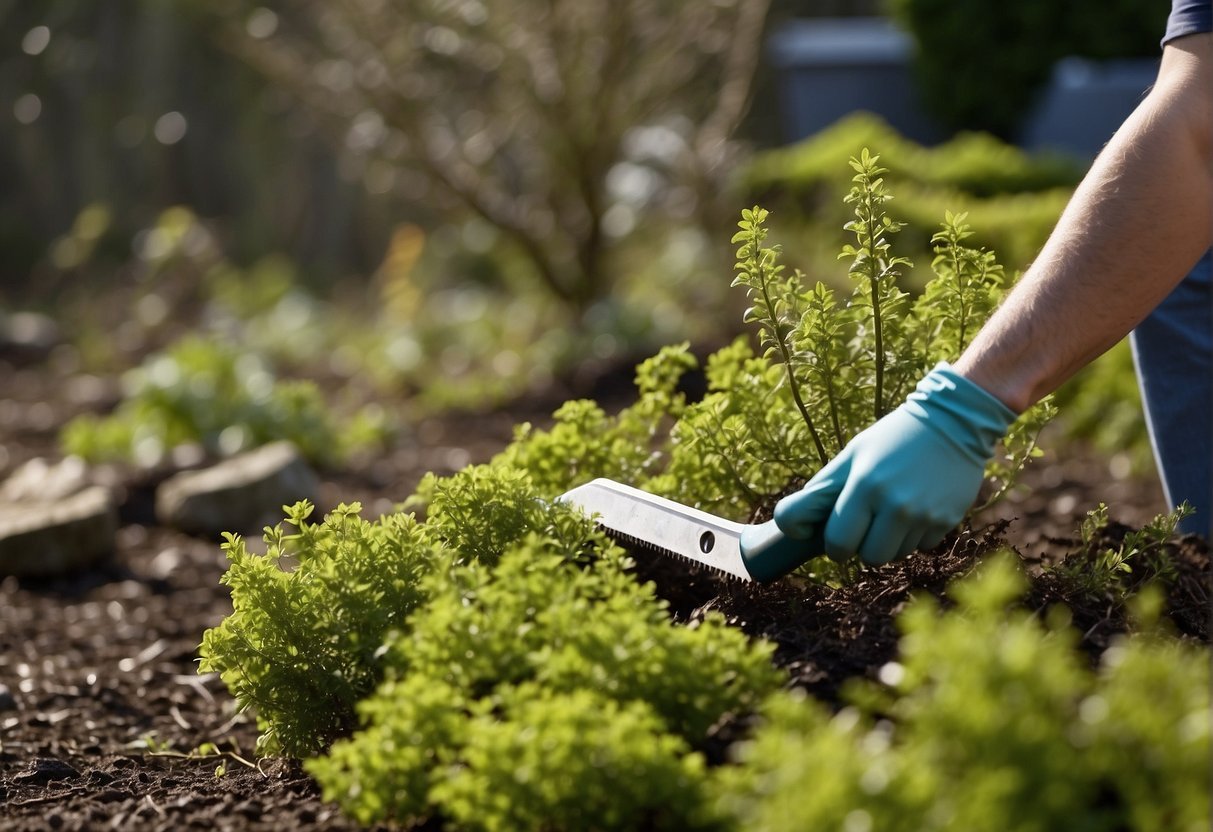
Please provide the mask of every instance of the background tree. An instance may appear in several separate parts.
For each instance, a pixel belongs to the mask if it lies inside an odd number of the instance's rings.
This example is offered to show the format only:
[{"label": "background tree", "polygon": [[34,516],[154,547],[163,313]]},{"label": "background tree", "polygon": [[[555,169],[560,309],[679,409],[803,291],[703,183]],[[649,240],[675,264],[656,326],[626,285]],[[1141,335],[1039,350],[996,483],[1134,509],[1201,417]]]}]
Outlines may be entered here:
[{"label": "background tree", "polygon": [[367,174],[444,217],[472,214],[491,224],[525,259],[539,285],[578,315],[610,291],[613,277],[606,260],[613,244],[629,235],[655,207],[720,228],[728,222],[717,198],[736,148],[732,138],[748,107],[769,0],[677,0],[515,0],[487,3],[476,0],[281,0],[263,5],[234,0],[212,9],[230,47],[274,80],[288,87],[308,110],[326,118]]}]

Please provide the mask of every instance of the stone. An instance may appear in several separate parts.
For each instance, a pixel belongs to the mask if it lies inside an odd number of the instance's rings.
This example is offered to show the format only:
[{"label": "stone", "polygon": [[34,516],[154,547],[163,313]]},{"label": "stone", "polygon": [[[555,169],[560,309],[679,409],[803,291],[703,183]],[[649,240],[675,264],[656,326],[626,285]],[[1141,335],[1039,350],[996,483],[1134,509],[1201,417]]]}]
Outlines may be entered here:
[{"label": "stone", "polygon": [[32,312],[17,312],[6,315],[0,310],[0,356],[22,362],[31,362],[43,360],[63,340],[59,326],[49,316]]},{"label": "stone", "polygon": [[73,494],[54,500],[27,500],[0,503],[0,574],[22,577],[55,577],[89,566],[102,556],[113,551],[118,522],[117,509],[110,489],[100,486],[88,486]]},{"label": "stone", "polygon": [[305,499],[315,500],[319,485],[316,476],[294,445],[288,442],[276,442],[231,458],[205,469],[181,472],[167,479],[157,488],[155,500],[157,519],[163,524],[193,535],[214,537],[225,531],[243,533],[258,531],[283,519],[283,507]]},{"label": "stone", "polygon": [[17,468],[0,487],[0,504],[57,501],[79,492],[88,486],[87,467],[80,457],[70,456],[53,464],[42,458],[34,458]]}]

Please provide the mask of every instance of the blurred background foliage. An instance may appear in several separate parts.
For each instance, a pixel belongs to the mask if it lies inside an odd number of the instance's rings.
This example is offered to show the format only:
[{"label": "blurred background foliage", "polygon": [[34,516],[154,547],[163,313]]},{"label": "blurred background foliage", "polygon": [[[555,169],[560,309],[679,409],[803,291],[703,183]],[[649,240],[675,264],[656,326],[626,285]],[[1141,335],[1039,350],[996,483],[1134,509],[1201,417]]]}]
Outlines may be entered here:
[{"label": "blurred background foliage", "polygon": [[282,0],[262,6],[236,0],[206,5],[227,24],[223,34],[236,53],[333,125],[370,189],[401,194],[436,218],[478,217],[497,241],[526,265],[526,277],[579,317],[613,292],[612,249],[653,215],[696,220],[715,230],[721,207],[717,198],[732,150],[730,141],[748,105],[768,3],[764,0],[665,3],[631,0],[609,4],[571,0],[487,4],[476,0],[426,0],[405,4],[350,0]]},{"label": "blurred background foliage", "polygon": [[837,196],[848,188],[854,172],[847,163],[857,148],[871,148],[878,156],[894,200],[890,207],[891,216],[906,224],[896,242],[898,253],[914,261],[909,284],[920,288],[929,276],[933,250],[931,236],[938,230],[946,211],[966,211],[973,229],[972,245],[996,251],[1000,261],[1012,271],[1024,268],[1042,246],[1082,174],[1083,166],[1074,159],[1055,155],[1031,155],[986,133],[965,131],[936,146],[926,147],[902,136],[873,114],[857,113],[798,143],[757,152],[739,172],[738,180],[752,201],[772,210],[772,225],[787,240],[789,261],[815,278],[831,283],[838,271],[835,262],[850,210]]},{"label": "blurred background foliage", "polygon": [[[9,105],[9,129],[0,132],[2,283],[5,292],[39,296],[59,292],[88,253],[111,267],[143,254],[148,237],[140,234],[168,207],[185,204],[212,221],[226,251],[243,262],[271,251],[283,251],[316,273],[366,269],[376,263],[388,219],[387,206],[378,206],[341,166],[341,159],[318,134],[312,119],[209,35],[200,17],[183,13],[181,4],[151,0],[125,0],[101,4],[77,0],[42,0],[35,4],[15,1],[0,3],[0,25],[5,41],[0,93]],[[87,252],[53,244],[80,216],[95,247]]]},{"label": "blurred background foliage", "polygon": [[[401,395],[423,407],[489,406],[594,367],[627,366],[666,343],[688,339],[708,349],[741,329],[728,242],[740,205],[765,204],[790,262],[818,278],[836,281],[848,157],[868,145],[891,170],[895,215],[916,230],[897,240],[922,268],[930,263],[929,237],[946,210],[968,211],[979,243],[995,249],[1010,272],[1025,267],[1048,232],[1085,162],[1028,155],[997,138],[1060,54],[1155,54],[1166,4],[1158,0],[1065,4],[1034,2],[993,9],[986,2],[921,0],[620,0],[417,0],[112,0],[0,0],[0,119],[0,330],[7,310],[36,309],[52,315],[74,352],[67,366],[103,375],[133,370],[193,334],[259,356],[283,379],[321,376],[323,396],[349,406]],[[764,59],[765,38],[793,17],[895,15],[914,36],[926,96],[960,133],[938,148],[915,145],[871,117],[853,117],[799,144],[782,147],[775,72]]]},{"label": "blurred background foliage", "polygon": [[889,0],[890,14],[912,34],[916,45],[915,63],[926,106],[950,129],[984,130],[1004,138],[1014,138],[1024,115],[1049,77],[1056,61],[1069,56],[1101,60],[1157,56],[1171,3],[1161,0],[1022,0],[1008,3],[991,3],[974,0]]}]

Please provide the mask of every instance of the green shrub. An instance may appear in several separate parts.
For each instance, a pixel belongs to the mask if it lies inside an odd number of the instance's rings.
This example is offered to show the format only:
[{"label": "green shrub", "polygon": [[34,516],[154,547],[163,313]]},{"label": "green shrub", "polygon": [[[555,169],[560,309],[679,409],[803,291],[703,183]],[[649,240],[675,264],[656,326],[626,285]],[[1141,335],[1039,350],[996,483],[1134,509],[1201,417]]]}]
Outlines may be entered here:
[{"label": "green shrub", "polygon": [[603,556],[584,566],[568,559],[568,542],[531,535],[504,554],[494,569],[472,562],[427,580],[429,602],[414,615],[411,631],[394,641],[389,656],[391,679],[361,709],[365,728],[308,765],[327,795],[364,822],[449,816],[472,828],[631,828],[642,817],[664,828],[695,823],[695,811],[704,805],[702,760],[691,752],[723,716],[747,711],[779,686],[782,674],[771,665],[771,647],[753,643],[712,614],[694,629],[674,625],[650,585],[638,584],[626,571],[622,553],[597,538]]},{"label": "green shrub", "polygon": [[65,451],[92,461],[129,461],[150,466],[159,462],[176,447],[196,442],[209,454],[223,456],[281,439],[291,440],[311,461],[334,462],[352,449],[381,439],[370,410],[339,426],[312,382],[279,380],[259,357],[213,340],[187,336],[164,353],[153,355],[124,379],[125,397],[111,416],[82,416],[65,425],[60,441]]},{"label": "green shrub", "polygon": [[940,144],[928,147],[904,137],[877,115],[861,112],[846,116],[829,127],[792,145],[769,150],[756,155],[740,174],[740,182],[754,192],[780,191],[808,194],[821,187],[835,187],[846,181],[846,163],[858,147],[877,147],[891,183],[958,192],[977,199],[1074,187],[1082,176],[1082,166],[1069,158],[1051,153],[1031,154],[984,132],[962,132]]},{"label": "green shrub", "polygon": [[380,649],[388,632],[403,627],[408,614],[425,600],[419,577],[430,568],[436,553],[425,530],[409,515],[393,515],[373,524],[358,517],[359,504],[338,507],[319,524],[308,522],[313,507],[305,502],[290,508],[287,516],[297,533],[287,534],[280,525],[266,533],[267,554],[250,554],[242,538],[230,534],[223,547],[231,563],[222,580],[231,590],[233,610],[220,625],[206,631],[200,649],[200,672],[218,672],[242,709],[254,709],[261,732],[257,750],[301,756],[324,749],[334,738],[350,733],[356,723],[354,706],[374,689],[382,677],[383,657]]},{"label": "green shrub", "polygon": [[1168,5],[1154,0],[1074,0],[1066,3],[1038,0],[993,5],[979,0],[893,0],[889,8],[896,19],[910,31],[916,43],[915,68],[926,105],[950,128],[987,130],[1005,137],[1014,137],[1058,59],[1071,55],[1092,58],[1155,57],[1165,27]]},{"label": "green shrub", "polygon": [[[879,147],[887,182],[897,195],[898,213],[908,226],[901,242],[902,252],[916,256],[931,251],[929,230],[946,211],[964,207],[975,230],[971,245],[992,249],[1013,269],[1022,269],[1033,259],[1056,223],[1084,169],[1068,158],[1047,154],[1031,154],[984,133],[961,133],[941,145],[925,147],[903,137],[875,115],[860,113],[847,117],[817,134],[793,145],[756,154],[739,176],[740,188],[779,214],[782,229],[806,240],[826,236],[846,219],[839,209],[849,184],[845,163],[856,147]],[[827,252],[808,252],[798,256],[801,266],[824,272]]]},{"label": "green shrub", "polygon": [[666,733],[661,721],[643,701],[620,703],[586,688],[563,694],[526,686],[505,692],[502,719],[489,712],[477,713],[468,726],[464,764],[433,790],[435,798],[458,828],[491,830],[552,829],[589,829],[610,830],[706,828],[708,796],[706,767],[701,756],[689,753],[684,740]]},{"label": "green shrub", "polygon": [[879,672],[885,685],[851,692],[855,704],[832,716],[816,702],[783,695],[772,702],[753,741],[742,747],[740,766],[720,770],[721,806],[746,830],[812,829],[949,830],[992,829],[1039,830],[1206,829],[1209,817],[1210,675],[1207,651],[1154,633],[1124,638],[1106,652],[1097,672],[1076,648],[1077,635],[1063,610],[1055,610],[1043,620],[1022,610],[1007,610],[1025,585],[1007,557],[991,561],[951,590],[958,608],[945,613],[933,602],[917,601],[902,616],[901,658]]},{"label": "green shrub", "polygon": [[241,708],[256,712],[260,729],[259,750],[303,756],[321,751],[357,726],[355,706],[383,680],[389,657],[384,646],[394,634],[408,632],[412,611],[424,606],[434,590],[425,581],[433,574],[438,587],[448,584],[447,572],[455,565],[493,564],[504,550],[531,532],[541,532],[572,561],[591,557],[603,542],[587,521],[562,504],[539,502],[524,475],[502,469],[492,471],[473,467],[444,480],[432,480],[431,522],[419,522],[412,514],[394,513],[370,522],[359,517],[361,505],[340,506],[318,523],[308,521],[313,507],[305,502],[289,508],[287,520],[298,531],[289,535],[280,525],[265,532],[266,556],[252,554],[241,537],[229,534],[223,547],[231,563],[221,581],[232,589],[233,612],[218,626],[206,631],[200,650],[202,672],[219,672]]}]

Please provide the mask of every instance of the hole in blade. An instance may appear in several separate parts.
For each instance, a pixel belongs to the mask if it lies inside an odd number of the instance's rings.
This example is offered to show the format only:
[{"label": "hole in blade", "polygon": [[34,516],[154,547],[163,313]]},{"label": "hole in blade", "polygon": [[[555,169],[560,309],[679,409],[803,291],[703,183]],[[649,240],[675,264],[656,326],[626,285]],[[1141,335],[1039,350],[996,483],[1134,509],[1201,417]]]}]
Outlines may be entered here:
[{"label": "hole in blade", "polygon": [[699,547],[702,553],[707,554],[711,552],[714,547],[715,539],[713,532],[709,531],[704,531],[699,540]]}]

